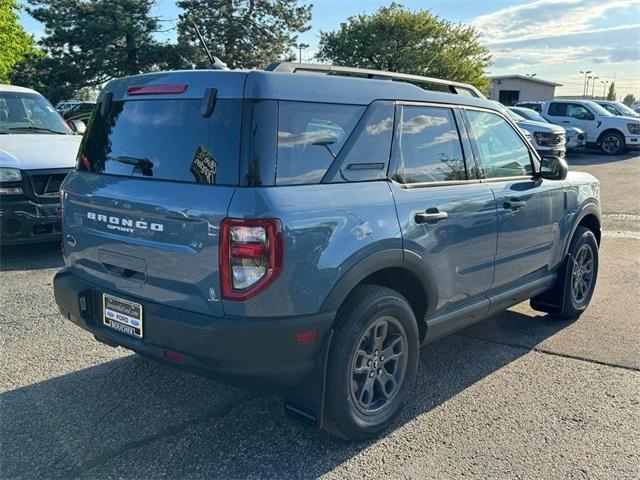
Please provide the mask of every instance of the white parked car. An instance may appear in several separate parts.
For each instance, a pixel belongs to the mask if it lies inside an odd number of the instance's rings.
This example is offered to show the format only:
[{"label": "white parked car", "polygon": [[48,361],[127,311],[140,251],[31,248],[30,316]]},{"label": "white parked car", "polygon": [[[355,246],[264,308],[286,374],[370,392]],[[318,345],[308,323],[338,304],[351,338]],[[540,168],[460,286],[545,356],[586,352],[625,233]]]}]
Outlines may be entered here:
[{"label": "white parked car", "polygon": [[608,155],[616,155],[621,153],[627,148],[640,146],[640,121],[639,117],[623,116],[615,116],[595,102],[586,100],[569,100],[557,99],[542,103],[542,116],[551,122],[563,126],[570,126],[580,128],[585,132],[587,144],[595,146]]},{"label": "white parked car", "polygon": [[[586,138],[584,132],[580,128],[568,126],[563,126],[566,138],[566,151],[573,151],[583,149],[586,145]],[[514,106],[512,107],[508,107],[508,109],[533,122],[552,124],[548,120],[541,116],[537,111],[523,107]]]},{"label": "white parked car", "polygon": [[566,152],[566,136],[564,127],[546,122],[539,122],[531,121],[508,107],[507,112],[520,129],[529,132],[530,142],[541,157],[548,156],[553,156],[564,157]]},{"label": "white parked car", "polygon": [[[34,90],[10,85],[0,85],[0,243],[4,245],[54,240],[60,236],[59,219],[59,188],[66,175],[75,165],[75,160],[81,137],[73,131],[45,98]],[[74,127],[82,132],[84,124],[77,122]]]},{"label": "white parked car", "polygon": [[621,102],[605,100],[593,100],[598,104],[603,107],[607,110],[614,115],[619,116],[625,116],[640,117],[640,114],[635,111],[631,108]]}]

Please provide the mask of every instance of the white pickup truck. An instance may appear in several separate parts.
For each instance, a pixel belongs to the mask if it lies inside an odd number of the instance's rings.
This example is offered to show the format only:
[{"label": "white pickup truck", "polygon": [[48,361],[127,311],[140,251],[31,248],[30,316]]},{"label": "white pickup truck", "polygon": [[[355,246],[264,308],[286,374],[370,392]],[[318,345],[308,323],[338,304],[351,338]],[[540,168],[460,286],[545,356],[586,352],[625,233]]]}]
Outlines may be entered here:
[{"label": "white pickup truck", "polygon": [[640,146],[640,121],[637,117],[615,116],[593,101],[583,100],[569,100],[557,99],[545,102],[541,106],[541,113],[544,118],[553,123],[563,126],[568,126],[580,128],[585,132],[587,144],[598,147],[605,155],[616,155],[621,153],[627,148]]}]

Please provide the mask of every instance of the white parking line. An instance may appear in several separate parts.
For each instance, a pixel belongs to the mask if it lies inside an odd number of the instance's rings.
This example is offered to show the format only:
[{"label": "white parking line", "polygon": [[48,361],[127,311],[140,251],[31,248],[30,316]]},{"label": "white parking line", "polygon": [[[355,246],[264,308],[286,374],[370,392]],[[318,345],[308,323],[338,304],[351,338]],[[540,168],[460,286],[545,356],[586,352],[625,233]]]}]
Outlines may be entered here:
[{"label": "white parking line", "polygon": [[612,238],[628,238],[640,240],[640,231],[609,231],[605,230],[602,234],[603,237]]},{"label": "white parking line", "polygon": [[601,218],[616,220],[640,221],[640,215],[635,214],[619,213],[603,213]]}]

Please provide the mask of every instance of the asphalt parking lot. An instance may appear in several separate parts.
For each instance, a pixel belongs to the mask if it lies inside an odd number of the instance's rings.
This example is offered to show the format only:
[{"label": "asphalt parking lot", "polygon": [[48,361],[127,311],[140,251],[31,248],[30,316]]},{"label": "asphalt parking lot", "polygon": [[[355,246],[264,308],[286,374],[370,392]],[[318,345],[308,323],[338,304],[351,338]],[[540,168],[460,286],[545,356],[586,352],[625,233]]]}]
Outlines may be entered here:
[{"label": "asphalt parking lot", "polygon": [[366,443],[347,444],[288,422],[283,416],[281,398],[238,389],[194,376],[140,358],[127,351],[104,346],[57,314],[52,292],[52,276],[63,265],[57,244],[3,249],[0,272],[0,360],[0,478],[305,478],[322,476],[328,478],[640,478],[640,469],[640,178],[640,156],[637,152],[612,159],[586,152],[568,157],[571,169],[590,172],[601,179],[604,225],[598,284],[590,309],[576,322],[561,321],[521,304],[502,314],[423,348],[414,397],[388,435]]}]

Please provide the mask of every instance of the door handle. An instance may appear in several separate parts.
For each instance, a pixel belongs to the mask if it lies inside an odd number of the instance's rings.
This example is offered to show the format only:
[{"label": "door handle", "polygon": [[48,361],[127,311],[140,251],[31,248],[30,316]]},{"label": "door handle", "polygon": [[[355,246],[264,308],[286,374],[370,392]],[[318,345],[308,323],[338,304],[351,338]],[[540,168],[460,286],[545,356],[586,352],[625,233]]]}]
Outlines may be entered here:
[{"label": "door handle", "polygon": [[438,211],[438,209],[432,208],[427,210],[423,213],[417,213],[414,218],[417,224],[434,224],[440,221],[448,218],[448,213],[443,211],[443,212]]},{"label": "door handle", "polygon": [[569,121],[565,121],[567,120],[563,121],[562,122],[562,123],[566,123],[567,124],[571,122]]},{"label": "door handle", "polygon": [[514,211],[521,208],[525,206],[527,202],[525,201],[520,200],[516,198],[511,198],[511,199],[504,201],[503,206],[506,210],[507,209]]}]

